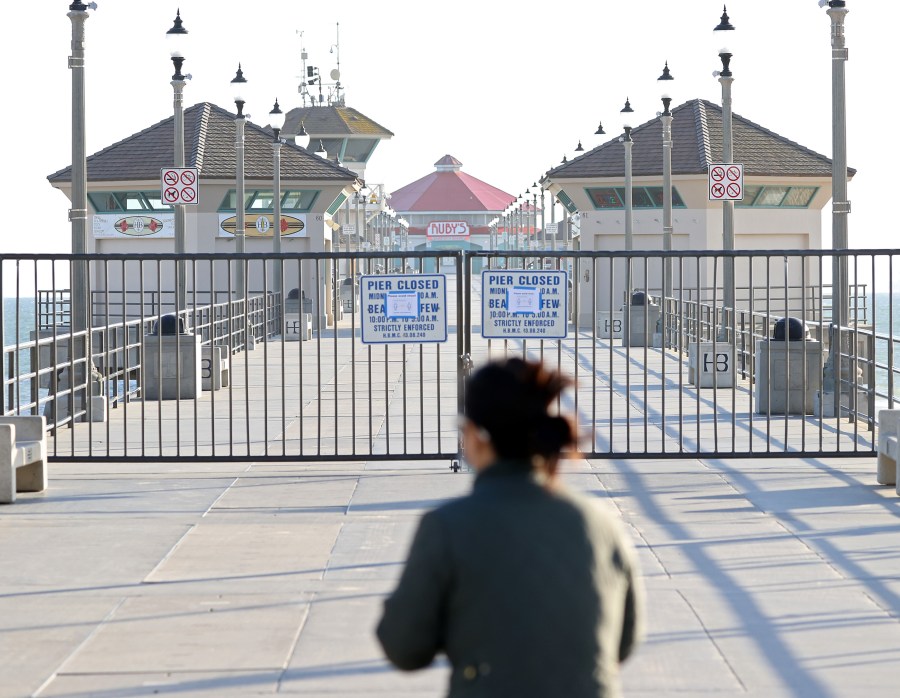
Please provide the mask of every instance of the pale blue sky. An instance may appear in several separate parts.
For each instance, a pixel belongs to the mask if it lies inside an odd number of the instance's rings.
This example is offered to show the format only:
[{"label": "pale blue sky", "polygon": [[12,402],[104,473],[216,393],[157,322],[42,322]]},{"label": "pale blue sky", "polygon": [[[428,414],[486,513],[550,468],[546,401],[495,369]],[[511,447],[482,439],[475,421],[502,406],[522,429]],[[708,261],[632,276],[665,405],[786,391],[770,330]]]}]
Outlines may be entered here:
[{"label": "pale blue sky", "polygon": [[[89,154],[169,116],[172,112],[171,65],[164,39],[179,6],[192,41],[184,68],[195,77],[186,88],[185,105],[207,100],[233,110],[229,84],[239,60],[249,81],[246,111],[262,125],[277,95],[284,110],[299,105],[300,29],[312,62],[328,72],[334,65],[335,22],[341,22],[341,69],[348,103],[397,134],[376,151],[366,177],[394,190],[430,172],[434,162],[447,152],[461,159],[467,172],[515,195],[572,150],[580,138],[587,149],[600,143],[592,134],[601,119],[609,135],[620,127],[618,112],[628,95],[642,122],[659,111],[657,78],[666,59],[677,81],[669,86],[676,104],[696,96],[719,102],[720,86],[710,73],[719,66],[713,29],[722,11],[722,2],[703,0],[556,1],[551,3],[457,0],[436,11],[436,4],[397,0],[300,3],[266,0],[250,2],[103,0],[87,22],[88,148]],[[67,0],[7,4],[2,30],[3,61],[13,86],[0,116],[6,137],[0,190],[7,217],[0,252],[68,252],[70,240],[66,198],[49,186],[45,176],[70,164],[70,25]],[[831,155],[830,20],[815,0],[733,0],[727,5],[736,29],[734,111],[826,155]],[[849,164],[860,171],[851,188],[850,241],[853,246],[898,246],[894,209],[897,160],[894,89],[885,79],[895,64],[887,50],[900,26],[900,8],[894,3],[848,0]],[[824,213],[825,239],[830,239],[830,204]]]}]

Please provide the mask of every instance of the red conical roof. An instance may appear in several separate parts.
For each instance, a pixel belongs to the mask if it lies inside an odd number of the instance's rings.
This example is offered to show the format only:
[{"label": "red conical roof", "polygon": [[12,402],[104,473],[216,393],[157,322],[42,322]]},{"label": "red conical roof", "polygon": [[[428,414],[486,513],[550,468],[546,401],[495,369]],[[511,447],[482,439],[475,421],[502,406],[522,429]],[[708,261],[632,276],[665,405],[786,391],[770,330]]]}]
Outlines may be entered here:
[{"label": "red conical roof", "polygon": [[451,155],[446,155],[435,163],[436,171],[393,192],[391,196],[391,207],[398,212],[430,212],[479,211],[502,212],[516,198],[509,194],[461,171],[462,163]]}]

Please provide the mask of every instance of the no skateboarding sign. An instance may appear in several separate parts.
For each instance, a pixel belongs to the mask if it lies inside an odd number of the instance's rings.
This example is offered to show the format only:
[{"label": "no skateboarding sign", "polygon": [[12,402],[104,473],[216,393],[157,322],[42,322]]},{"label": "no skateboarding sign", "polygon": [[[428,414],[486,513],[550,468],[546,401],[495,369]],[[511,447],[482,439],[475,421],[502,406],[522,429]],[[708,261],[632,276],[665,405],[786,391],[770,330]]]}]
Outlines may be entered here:
[{"label": "no skateboarding sign", "polygon": [[163,203],[170,205],[195,205],[199,204],[198,189],[198,168],[176,168],[161,168],[161,174],[160,187]]},{"label": "no skateboarding sign", "polygon": [[744,199],[744,165],[733,163],[710,164],[708,178],[709,201],[739,201]]}]

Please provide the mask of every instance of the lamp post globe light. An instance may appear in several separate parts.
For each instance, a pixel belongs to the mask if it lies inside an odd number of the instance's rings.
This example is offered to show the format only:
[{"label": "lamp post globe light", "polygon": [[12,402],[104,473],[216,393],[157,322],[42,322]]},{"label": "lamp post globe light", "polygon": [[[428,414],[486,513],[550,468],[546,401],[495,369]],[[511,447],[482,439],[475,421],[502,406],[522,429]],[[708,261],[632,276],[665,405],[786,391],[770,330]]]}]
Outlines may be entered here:
[{"label": "lamp post globe light", "polygon": [[[174,167],[179,168],[185,167],[184,123],[183,94],[186,81],[191,76],[182,74],[181,70],[185,60],[188,32],[183,26],[179,8],[172,26],[166,33],[166,40],[169,47],[169,54],[175,70],[170,81],[173,88],[174,132]],[[186,251],[185,240],[185,228],[186,210],[184,204],[174,204],[175,228],[175,254],[184,255]],[[185,260],[178,259],[176,265],[176,297],[177,309],[180,313],[186,306],[186,293]]]},{"label": "lamp post globe light", "polygon": [[832,176],[832,247],[835,253],[832,259],[832,316],[830,332],[830,349],[823,376],[823,393],[834,393],[833,415],[841,415],[841,379],[849,376],[850,362],[841,363],[841,352],[847,339],[843,337],[842,328],[849,324],[849,289],[848,260],[846,254],[837,252],[849,248],[848,219],[851,208],[848,195],[847,160],[846,89],[846,65],[848,58],[844,26],[848,11],[844,0],[819,0],[819,7],[827,7],[827,13],[831,21],[832,71],[832,135],[833,139]]},{"label": "lamp post globe light", "polygon": [[[235,76],[230,83],[237,111],[235,119],[236,186],[235,206],[236,218],[235,232],[237,244],[236,252],[241,255],[246,252],[245,230],[245,189],[244,166],[244,129],[246,116],[243,112],[245,101],[245,93],[247,81],[242,71],[240,62]],[[246,294],[245,273],[246,260],[238,260],[238,270],[236,286],[237,296],[242,296]]]},{"label": "lamp post globe light", "polygon": [[634,111],[627,97],[625,104],[620,112],[622,116],[624,135],[619,139],[623,142],[625,155],[625,242],[627,251],[633,250],[633,207],[632,158],[632,151],[633,141],[631,135],[633,124]]},{"label": "lamp post globe light", "polygon": [[[723,6],[723,13],[718,24],[713,30],[713,34],[719,48],[718,53],[722,67],[721,71],[714,72],[722,87],[722,124],[723,138],[722,163],[733,163],[732,103],[732,84],[734,80],[730,65],[733,55],[731,47],[734,42],[735,30],[727,13],[727,7]],[[725,309],[734,309],[734,257],[726,256],[723,261],[723,301]],[[734,251],[734,201],[724,200],[723,205],[723,251]],[[723,312],[718,341],[727,341],[727,313]]]},{"label": "lamp post globe light", "polygon": [[[269,113],[269,123],[273,130],[273,252],[278,256],[281,252],[282,217],[281,210],[281,185],[280,168],[282,140],[280,134],[285,122],[285,115],[281,109],[276,97],[273,109]],[[282,286],[282,270],[283,262],[279,259],[274,259],[274,275],[273,279],[276,293],[280,295],[283,291]]]},{"label": "lamp post globe light", "polygon": [[[672,124],[673,118],[670,108],[672,99],[669,93],[665,91],[661,96],[663,110],[660,115],[662,127],[663,179],[663,249],[671,252],[673,240],[672,199]],[[663,288],[664,298],[671,298],[673,289],[672,268],[672,257],[666,257],[663,266]],[[673,79],[666,61],[662,74],[656,80],[666,89]]]}]

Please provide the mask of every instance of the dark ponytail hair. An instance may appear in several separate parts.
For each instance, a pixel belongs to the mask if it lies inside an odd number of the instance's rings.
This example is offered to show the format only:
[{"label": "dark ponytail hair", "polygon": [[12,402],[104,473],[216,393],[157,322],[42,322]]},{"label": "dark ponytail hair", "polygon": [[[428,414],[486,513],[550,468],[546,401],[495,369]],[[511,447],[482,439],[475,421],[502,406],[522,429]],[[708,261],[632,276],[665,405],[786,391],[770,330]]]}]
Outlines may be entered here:
[{"label": "dark ponytail hair", "polygon": [[574,427],[569,419],[549,411],[551,405],[572,382],[560,373],[547,368],[539,362],[514,358],[488,364],[471,375],[467,382],[464,403],[465,417],[488,432],[493,447],[499,457],[506,459],[522,459],[538,465],[552,474],[562,451],[575,445],[576,437]]}]

